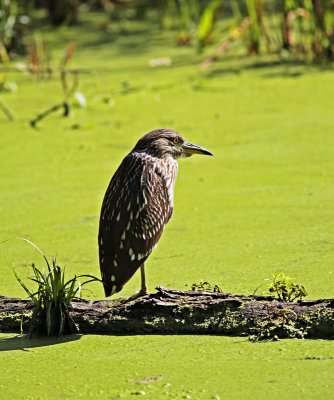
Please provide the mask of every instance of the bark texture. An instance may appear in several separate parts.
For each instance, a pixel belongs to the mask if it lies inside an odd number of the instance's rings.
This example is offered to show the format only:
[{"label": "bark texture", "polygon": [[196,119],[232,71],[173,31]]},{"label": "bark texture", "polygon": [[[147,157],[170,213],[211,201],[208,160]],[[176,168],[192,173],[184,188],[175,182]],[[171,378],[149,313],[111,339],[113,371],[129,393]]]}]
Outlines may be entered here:
[{"label": "bark texture", "polygon": [[[288,337],[329,339],[334,338],[334,299],[303,301],[292,303],[277,301],[273,297],[253,296],[243,296],[221,293],[216,293],[181,291],[159,287],[156,293],[132,300],[119,299],[98,301],[76,300],[70,313],[81,333],[92,334],[205,334],[243,336],[250,336],[251,340],[275,339]],[[4,297],[0,296],[0,332],[18,332],[26,331],[33,309],[33,303],[27,300]]]}]

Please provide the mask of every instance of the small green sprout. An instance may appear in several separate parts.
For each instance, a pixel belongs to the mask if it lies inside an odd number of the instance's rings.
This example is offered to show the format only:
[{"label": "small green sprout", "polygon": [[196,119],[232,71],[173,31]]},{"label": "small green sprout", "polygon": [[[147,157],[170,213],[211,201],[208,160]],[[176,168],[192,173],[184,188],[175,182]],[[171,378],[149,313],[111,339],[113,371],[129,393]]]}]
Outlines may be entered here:
[{"label": "small green sprout", "polygon": [[269,292],[275,294],[279,300],[287,302],[292,302],[297,299],[300,300],[304,297],[308,295],[307,291],[303,285],[292,282],[294,278],[288,277],[282,272],[278,274],[272,274],[272,278],[270,280],[269,288]]},{"label": "small green sprout", "polygon": [[199,281],[201,282],[193,283],[191,285],[191,290],[194,291],[212,292],[217,293],[223,293],[222,287],[217,284],[214,284],[214,285],[207,281],[203,280]]}]

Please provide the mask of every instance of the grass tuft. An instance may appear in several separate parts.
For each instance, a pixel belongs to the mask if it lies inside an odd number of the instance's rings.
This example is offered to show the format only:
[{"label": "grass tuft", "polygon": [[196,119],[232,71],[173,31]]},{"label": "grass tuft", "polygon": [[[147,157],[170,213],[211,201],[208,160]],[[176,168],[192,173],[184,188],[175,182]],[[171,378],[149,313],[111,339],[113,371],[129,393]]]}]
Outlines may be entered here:
[{"label": "grass tuft", "polygon": [[[65,279],[65,269],[57,265],[55,257],[50,262],[41,250],[32,242],[23,238],[19,238],[30,244],[42,254],[46,264],[47,270],[45,271],[32,264],[33,275],[29,279],[37,284],[37,290],[30,289],[22,280],[14,270],[16,278],[29,297],[34,302],[35,308],[31,320],[29,331],[31,337],[34,333],[42,335],[53,336],[74,333],[78,333],[79,329],[74,322],[70,314],[71,304],[73,300],[79,298],[82,288],[82,286],[94,281],[100,281],[100,279],[91,275],[83,275],[75,276],[68,280]],[[79,282],[79,278],[89,278],[82,283]]]}]

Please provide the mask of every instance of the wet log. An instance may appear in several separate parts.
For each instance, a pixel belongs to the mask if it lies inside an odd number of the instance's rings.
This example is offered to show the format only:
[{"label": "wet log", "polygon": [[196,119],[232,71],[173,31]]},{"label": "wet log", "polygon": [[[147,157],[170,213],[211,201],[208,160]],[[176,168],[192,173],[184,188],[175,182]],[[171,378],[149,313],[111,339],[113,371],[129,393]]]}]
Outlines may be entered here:
[{"label": "wet log", "polygon": [[[311,338],[334,339],[334,299],[324,299],[307,301],[289,302],[278,301],[274,297],[233,295],[226,293],[214,293],[195,291],[181,291],[158,287],[156,293],[132,300],[121,299],[111,300],[93,301],[81,299],[73,301],[70,313],[81,334],[120,334],[124,335],[139,334],[195,334],[241,336],[248,336],[253,340],[288,338]],[[31,301],[0,296],[0,332],[21,332],[27,330],[34,306]]]}]

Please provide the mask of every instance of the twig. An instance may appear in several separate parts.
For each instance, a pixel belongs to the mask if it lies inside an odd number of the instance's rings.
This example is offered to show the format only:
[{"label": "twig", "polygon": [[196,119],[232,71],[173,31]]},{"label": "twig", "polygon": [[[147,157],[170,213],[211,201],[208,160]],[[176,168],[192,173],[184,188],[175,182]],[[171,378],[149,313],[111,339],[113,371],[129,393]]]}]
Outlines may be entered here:
[{"label": "twig", "polygon": [[67,71],[64,69],[62,69],[60,73],[60,77],[62,85],[64,96],[65,99],[67,99],[72,96],[75,92],[79,84],[79,73],[73,73],[73,80],[71,88],[69,88],[68,83],[67,75]]},{"label": "twig", "polygon": [[15,119],[15,117],[11,110],[8,107],[1,99],[0,102],[0,108],[6,116],[9,119],[7,120],[14,121]]},{"label": "twig", "polygon": [[67,116],[69,113],[69,106],[66,100],[64,102],[57,104],[51,107],[39,114],[33,119],[30,122],[30,126],[34,128],[36,128],[38,122],[45,118],[50,114],[62,108],[64,109],[63,116]]},{"label": "twig", "polygon": [[70,104],[69,100],[76,90],[79,84],[79,72],[73,74],[73,79],[71,88],[68,85],[67,72],[64,68],[60,72],[60,80],[62,85],[64,97],[64,101],[51,107],[39,114],[32,120],[30,122],[31,127],[35,128],[37,125],[37,123],[46,117],[50,114],[58,110],[63,107],[64,111],[62,112],[64,117],[68,116],[70,112]]}]

